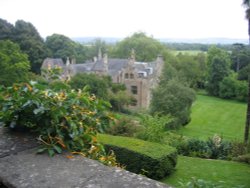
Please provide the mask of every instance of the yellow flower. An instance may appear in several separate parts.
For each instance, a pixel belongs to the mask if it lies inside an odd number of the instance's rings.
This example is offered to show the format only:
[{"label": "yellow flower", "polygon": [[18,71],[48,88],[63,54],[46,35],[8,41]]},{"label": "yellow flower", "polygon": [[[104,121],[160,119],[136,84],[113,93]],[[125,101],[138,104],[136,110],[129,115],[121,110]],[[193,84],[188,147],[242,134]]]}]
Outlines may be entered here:
[{"label": "yellow flower", "polygon": [[32,91],[32,87],[28,84],[25,84],[29,91],[31,92]]},{"label": "yellow flower", "polygon": [[103,156],[98,159],[101,161],[106,161],[106,157]]}]

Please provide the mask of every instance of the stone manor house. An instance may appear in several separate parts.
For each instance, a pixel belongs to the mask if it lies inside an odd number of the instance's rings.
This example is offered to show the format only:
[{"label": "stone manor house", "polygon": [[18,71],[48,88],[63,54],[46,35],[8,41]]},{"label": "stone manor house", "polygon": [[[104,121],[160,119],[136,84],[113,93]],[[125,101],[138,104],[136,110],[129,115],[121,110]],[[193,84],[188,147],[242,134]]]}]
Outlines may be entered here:
[{"label": "stone manor house", "polygon": [[120,83],[125,85],[127,89],[128,94],[131,94],[135,100],[131,106],[128,106],[132,109],[145,109],[149,106],[151,98],[151,94],[152,90],[158,83],[159,77],[161,73],[163,66],[163,58],[159,55],[154,62],[137,62],[135,58],[135,54],[133,50],[132,50],[130,58],[126,59],[114,59],[108,58],[107,54],[102,55],[101,51],[99,49],[98,57],[94,57],[92,61],[87,61],[81,64],[77,64],[72,60],[67,59],[66,64],[60,59],[46,58],[43,62],[41,69],[46,69],[50,68],[61,67],[63,72],[60,79],[69,79],[73,76],[79,73],[92,73],[100,75],[109,75],[114,83]]}]

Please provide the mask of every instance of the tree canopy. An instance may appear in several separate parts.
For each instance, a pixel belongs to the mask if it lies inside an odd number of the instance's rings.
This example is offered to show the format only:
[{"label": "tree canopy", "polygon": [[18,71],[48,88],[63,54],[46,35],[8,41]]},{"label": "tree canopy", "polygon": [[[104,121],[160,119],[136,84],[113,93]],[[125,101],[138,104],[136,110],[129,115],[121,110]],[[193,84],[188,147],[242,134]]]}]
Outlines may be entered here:
[{"label": "tree canopy", "polygon": [[177,128],[178,126],[187,124],[190,121],[191,107],[192,104],[195,99],[195,92],[191,89],[182,85],[182,84],[175,80],[171,80],[166,83],[163,84],[163,83],[158,86],[153,92],[150,110],[152,114],[169,115],[170,115],[176,119],[172,122],[174,127]]},{"label": "tree canopy", "polygon": [[166,49],[160,42],[155,39],[151,37],[147,37],[145,33],[136,33],[129,37],[125,38],[125,39],[118,43],[115,51],[113,55],[116,57],[123,58],[128,58],[130,55],[132,49],[134,49],[136,54],[136,60],[144,62],[149,61],[153,61],[159,54],[163,54],[165,49]]},{"label": "tree canopy", "polygon": [[0,31],[1,35],[0,36],[0,40],[3,40],[7,39],[11,40],[13,38],[14,26],[6,21],[7,20],[4,20],[0,18]]},{"label": "tree canopy", "polygon": [[208,66],[208,83],[206,88],[209,94],[216,96],[219,96],[219,85],[222,80],[230,74],[230,71],[231,61],[228,53],[225,51],[216,47],[211,47],[208,52],[207,62]]},{"label": "tree canopy", "polygon": [[15,24],[14,37],[14,41],[18,43],[22,51],[28,54],[29,61],[31,62],[31,71],[35,73],[40,73],[40,68],[44,59],[47,57],[48,53],[43,40],[42,38],[36,29],[31,23],[23,21],[24,20],[18,20]]},{"label": "tree canopy", "polygon": [[46,46],[50,51],[50,56],[54,58],[62,58],[65,62],[68,56],[71,59],[75,59],[76,61],[81,63],[85,61],[86,60],[86,56],[87,50],[84,46],[80,44],[75,42],[69,38],[63,35],[58,34],[54,34],[52,35],[47,37],[46,40]]},{"label": "tree canopy", "polygon": [[72,88],[75,89],[81,89],[85,87],[85,86],[89,86],[89,90],[91,94],[95,94],[98,97],[103,99],[107,99],[108,95],[108,92],[109,84],[111,84],[111,82],[108,78],[97,76],[99,75],[94,74],[90,74],[82,73],[83,74],[78,74],[73,77],[72,78],[69,83]]},{"label": "tree canopy", "polygon": [[30,64],[28,58],[26,54],[22,53],[18,45],[8,40],[4,41],[0,41],[0,84],[7,86],[14,84],[12,83],[16,83],[29,80],[28,79]]}]

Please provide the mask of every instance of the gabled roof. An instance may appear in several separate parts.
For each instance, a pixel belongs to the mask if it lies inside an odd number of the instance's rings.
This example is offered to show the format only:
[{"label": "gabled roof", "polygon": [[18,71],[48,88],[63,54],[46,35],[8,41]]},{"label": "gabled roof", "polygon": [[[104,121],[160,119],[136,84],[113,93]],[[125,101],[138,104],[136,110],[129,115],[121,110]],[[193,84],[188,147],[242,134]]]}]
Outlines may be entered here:
[{"label": "gabled roof", "polygon": [[[104,72],[106,68],[105,66],[104,59],[99,59],[95,62],[91,61],[86,61],[85,63],[79,64],[71,64],[67,66],[63,63],[62,59],[58,58],[46,58],[42,64],[42,68],[48,68],[49,66],[52,68],[56,66],[62,67],[64,69],[70,69],[73,75],[78,73],[89,72]],[[116,75],[125,68],[128,67],[130,59],[122,59],[114,58],[112,59],[108,59],[108,73],[111,77]],[[156,68],[156,63],[154,62],[134,62],[133,67],[136,72],[146,72],[148,76],[149,75],[153,73]]]},{"label": "gabled roof", "polygon": [[105,66],[103,60],[97,60],[94,64],[92,68],[92,71],[100,71],[100,72],[105,70]]},{"label": "gabled roof", "polygon": [[65,66],[62,59],[60,58],[47,58],[43,61],[42,68],[49,68],[47,67],[51,66],[51,68],[58,66],[59,67],[63,67]]},{"label": "gabled roof", "polygon": [[108,69],[111,70],[118,71],[127,66],[128,64],[128,60],[126,59],[109,59],[108,62]]},{"label": "gabled roof", "polygon": [[75,74],[85,72],[91,72],[92,68],[94,64],[95,63],[85,63],[83,64],[74,64],[70,65],[70,67],[74,73]]}]

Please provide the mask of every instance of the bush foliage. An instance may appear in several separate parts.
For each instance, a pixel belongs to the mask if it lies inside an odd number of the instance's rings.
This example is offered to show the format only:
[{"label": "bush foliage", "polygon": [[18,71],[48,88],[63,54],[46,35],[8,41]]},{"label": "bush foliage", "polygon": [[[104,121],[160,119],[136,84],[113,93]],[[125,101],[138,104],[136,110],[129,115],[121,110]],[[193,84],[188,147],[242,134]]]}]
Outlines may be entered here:
[{"label": "bush foliage", "polygon": [[114,124],[109,127],[106,132],[107,133],[112,135],[133,137],[141,128],[141,127],[137,121],[132,119],[125,116],[123,116],[118,119],[118,117],[114,122]]},{"label": "bush foliage", "polygon": [[220,136],[216,135],[213,137],[206,140],[201,140],[193,138],[189,138],[177,135],[173,133],[168,133],[165,138],[164,143],[176,148],[179,154],[181,155],[193,157],[197,157],[210,159],[237,160],[241,155],[245,160],[245,154],[247,157],[247,154],[249,150],[249,145],[245,145],[244,143],[238,142],[230,142],[222,139]]},{"label": "bush foliage", "polygon": [[173,119],[169,116],[163,116],[155,115],[153,116],[145,114],[140,114],[140,122],[144,129],[140,130],[136,135],[137,138],[147,141],[162,143],[164,139],[166,132],[169,128],[168,125]]},{"label": "bush foliage", "polygon": [[250,153],[247,154],[238,156],[238,157],[233,158],[233,160],[240,162],[242,162],[250,164]]},{"label": "bush foliage", "polygon": [[52,156],[56,153],[61,153],[63,149],[73,152],[79,152],[86,156],[103,161],[105,161],[105,152],[103,146],[97,142],[96,136],[98,131],[101,131],[107,124],[110,118],[105,110],[109,107],[109,104],[104,101],[96,99],[94,95],[90,95],[83,90],[77,90],[55,92],[55,91],[49,89],[45,90],[38,89],[36,83],[26,84],[16,84],[11,87],[6,88],[2,87],[0,90],[0,122],[11,129],[20,130],[31,131],[37,134],[42,145],[38,152],[48,151],[49,155]]},{"label": "bush foliage", "polygon": [[125,165],[127,170],[136,173],[144,174],[148,177],[155,179],[161,179],[167,175],[168,175],[173,171],[177,161],[177,154],[176,150],[172,147],[166,145],[162,145],[157,143],[149,142],[131,138],[118,136],[114,136],[99,134],[98,136],[98,140],[103,143],[108,150],[113,150],[116,156],[117,161],[123,165]]},{"label": "bush foliage", "polygon": [[191,107],[191,106],[195,99],[196,98],[195,93],[192,89],[184,86],[182,84],[175,80],[171,80],[166,83],[161,83],[153,92],[150,110],[152,114],[169,115],[171,115],[174,119],[171,124],[173,128],[177,128],[188,123],[190,121]]}]

